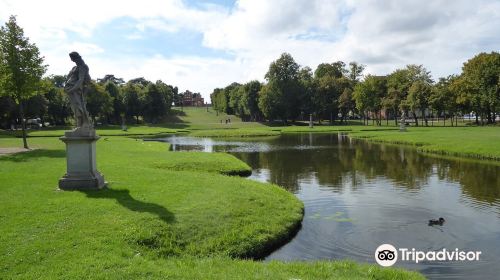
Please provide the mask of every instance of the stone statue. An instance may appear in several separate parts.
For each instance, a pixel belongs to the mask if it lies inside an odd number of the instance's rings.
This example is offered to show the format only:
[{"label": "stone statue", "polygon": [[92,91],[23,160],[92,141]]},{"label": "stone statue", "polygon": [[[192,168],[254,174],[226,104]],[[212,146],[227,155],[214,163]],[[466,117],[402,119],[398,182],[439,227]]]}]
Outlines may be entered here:
[{"label": "stone statue", "polygon": [[92,129],[92,125],[85,104],[84,96],[86,93],[91,79],[89,73],[89,69],[81,57],[77,52],[71,52],[69,55],[72,61],[76,63],[69,73],[65,85],[64,90],[68,95],[72,110],[74,114],[76,122],[76,129],[72,132],[76,133],[81,130],[88,131]]},{"label": "stone statue", "polygon": [[63,177],[59,179],[59,189],[64,190],[77,190],[100,189],[105,187],[106,183],[101,173],[97,170],[96,155],[96,142],[100,138],[93,127],[86,109],[84,98],[91,80],[88,67],[77,52],[71,52],[69,55],[72,61],[76,63],[68,75],[64,90],[68,95],[72,110],[75,116],[76,126],[74,130],[65,132],[64,136],[59,139],[66,144],[66,173]]},{"label": "stone statue", "polygon": [[405,132],[406,130],[406,122],[405,111],[403,110],[401,117],[400,123],[400,127],[399,131],[401,132]]}]

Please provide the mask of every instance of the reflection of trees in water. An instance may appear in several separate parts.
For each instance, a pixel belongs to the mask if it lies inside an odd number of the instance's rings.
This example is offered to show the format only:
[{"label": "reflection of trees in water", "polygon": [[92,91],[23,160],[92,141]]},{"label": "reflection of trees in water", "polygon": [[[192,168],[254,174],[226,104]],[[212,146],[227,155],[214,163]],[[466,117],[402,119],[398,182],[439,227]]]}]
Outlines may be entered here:
[{"label": "reflection of trees in water", "polygon": [[473,197],[474,199],[489,203],[492,203],[500,200],[500,167],[495,165],[471,162],[464,162],[452,160],[438,160],[437,170],[439,178],[441,179],[445,178],[449,180],[459,182],[462,187],[462,192],[468,196]]},{"label": "reflection of trees in water", "polygon": [[395,186],[402,187],[411,190],[418,190],[427,183],[433,172],[434,167],[440,180],[447,180],[460,183],[465,194],[475,199],[491,203],[500,199],[500,167],[492,165],[454,160],[434,158],[421,155],[414,150],[402,147],[383,145],[362,141],[355,141],[345,137],[340,137],[335,134],[319,134],[315,135],[302,134],[285,136],[273,140],[269,142],[272,146],[289,147],[297,146],[307,147],[311,145],[322,147],[317,149],[304,149],[272,150],[268,152],[256,153],[234,153],[234,155],[246,162],[253,168],[264,168],[270,170],[270,181],[281,185],[293,192],[297,191],[299,187],[299,180],[309,178],[314,174],[320,185],[331,187],[333,191],[342,192],[344,187],[348,185],[351,190],[362,188],[367,182],[381,178],[392,180]]}]

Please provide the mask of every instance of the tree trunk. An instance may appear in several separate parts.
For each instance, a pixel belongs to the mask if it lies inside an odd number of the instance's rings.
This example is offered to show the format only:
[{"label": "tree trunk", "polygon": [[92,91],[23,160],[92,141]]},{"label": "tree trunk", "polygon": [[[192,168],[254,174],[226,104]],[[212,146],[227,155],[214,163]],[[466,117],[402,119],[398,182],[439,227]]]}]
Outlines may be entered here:
[{"label": "tree trunk", "polygon": [[488,107],[487,114],[487,122],[488,124],[492,124],[493,123],[491,111]]},{"label": "tree trunk", "polygon": [[414,111],[412,111],[414,118],[415,122],[415,126],[419,127],[418,126],[418,119],[416,115],[416,112]]},{"label": "tree trunk", "polygon": [[26,121],[24,117],[24,113],[23,102],[21,99],[19,102],[19,108],[21,120],[22,127],[22,131],[23,145],[25,149],[29,149],[27,142],[26,131]]}]

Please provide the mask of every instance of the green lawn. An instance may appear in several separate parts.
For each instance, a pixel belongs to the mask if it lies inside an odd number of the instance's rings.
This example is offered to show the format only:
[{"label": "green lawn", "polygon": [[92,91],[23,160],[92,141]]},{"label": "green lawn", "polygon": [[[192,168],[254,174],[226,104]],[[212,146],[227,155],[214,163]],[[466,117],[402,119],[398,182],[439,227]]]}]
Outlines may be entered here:
[{"label": "green lawn", "polygon": [[[407,132],[401,133],[391,120],[388,125],[383,121],[382,126],[364,125],[316,125],[310,129],[305,122],[301,125],[281,126],[268,125],[264,123],[248,122],[243,122],[237,117],[215,112],[212,108],[202,108],[186,107],[181,110],[177,107],[172,111],[176,113],[168,118],[165,123],[153,125],[129,125],[126,132],[122,131],[120,126],[104,126],[96,128],[100,136],[140,136],[159,137],[174,133],[187,133],[191,136],[202,137],[252,137],[277,136],[283,133],[305,133],[309,132],[332,133],[347,133],[352,137],[372,141],[415,146],[419,151],[442,155],[455,156],[500,161],[500,127],[496,126],[477,127],[477,126],[464,125],[457,127],[419,127],[409,126]],[[65,128],[52,128],[40,130],[30,130],[28,134],[31,137],[50,137],[63,136]],[[14,133],[0,130],[0,138],[9,137]],[[231,123],[219,122],[231,118]],[[16,131],[15,135],[20,136],[20,131]],[[21,140],[18,144],[13,146],[21,146]]]},{"label": "green lawn", "polygon": [[[248,165],[225,153],[168,152],[168,144],[129,138],[139,136],[155,137],[168,134],[189,132],[191,136],[208,137],[246,137],[278,136],[283,133],[317,132],[322,133],[348,133],[351,137],[379,142],[412,145],[423,152],[495,160],[500,160],[500,129],[496,127],[409,127],[407,132],[401,133],[396,127],[351,125],[347,126],[268,126],[258,123],[241,122],[238,118],[231,116],[231,124],[220,124],[220,120],[229,117],[201,108],[184,108],[184,115],[161,125],[133,125],[125,132],[118,126],[99,127],[98,132],[102,137],[98,144],[98,165],[109,184],[109,189],[96,192],[70,192],[56,191],[57,181],[65,172],[65,157],[64,144],[55,136],[62,136],[65,128],[58,128],[30,131],[28,142],[35,151],[0,157],[0,263],[0,278],[81,278],[86,277],[122,279],[130,278],[282,279],[422,279],[421,274],[346,261],[294,262],[259,262],[240,259],[261,257],[287,240],[296,230],[303,216],[303,206],[294,196],[279,187],[224,175],[248,175],[250,171]],[[21,147],[22,139],[13,137],[12,132],[2,131],[0,135],[0,147]]]},{"label": "green lawn", "polygon": [[[97,134],[101,136],[121,136],[148,135],[169,134],[183,132],[187,132],[187,130],[173,128],[169,128],[165,126],[161,125],[128,125],[126,131],[122,130],[121,126],[117,125],[108,125],[104,126],[100,126],[96,127]],[[71,130],[71,127],[52,127],[50,128],[44,128],[39,130],[35,129],[31,129],[27,130],[28,137],[59,137],[63,135],[65,131]],[[20,137],[22,135],[20,130],[13,132],[0,130],[0,134],[4,135]]]},{"label": "green lawn", "polygon": [[[184,128],[192,130],[216,129],[239,128],[266,128],[264,124],[253,122],[244,122],[236,116],[223,113],[218,113],[210,107],[208,111],[205,107],[186,107],[182,108],[178,107],[173,110],[178,114],[174,117],[167,118],[167,122],[171,124],[171,127],[180,128]],[[226,123],[225,120],[230,120],[230,122]]]},{"label": "green lawn", "polygon": [[[129,279],[133,278],[232,279],[288,279],[292,278],[379,279],[421,279],[420,274],[393,269],[383,269],[373,265],[362,265],[350,262],[287,263],[279,262],[266,263],[237,259],[261,257],[287,240],[296,231],[303,215],[303,204],[291,194],[280,187],[221,174],[240,174],[248,172],[249,167],[229,154],[187,153],[168,152],[168,144],[116,136],[103,137],[98,143],[98,167],[109,183],[109,189],[98,191],[56,191],[57,181],[65,172],[65,153],[63,143],[55,137],[37,137],[28,139],[35,151],[0,157],[0,225],[0,279],[35,278],[53,279],[94,278]],[[3,136],[0,140],[0,147],[18,146],[21,139]]]},{"label": "green lawn", "polygon": [[354,138],[362,138],[371,141],[399,144],[403,144],[416,146],[419,151],[427,152],[437,154],[494,160],[500,160],[500,127],[410,127],[407,132],[399,132],[399,130],[373,130],[369,131],[353,130],[349,135]]},{"label": "green lawn", "polygon": [[197,130],[190,133],[189,136],[202,137],[250,137],[274,136],[277,136],[281,134],[279,129],[274,129],[266,128],[268,129],[260,128],[238,128],[234,129],[221,129],[201,130]]}]

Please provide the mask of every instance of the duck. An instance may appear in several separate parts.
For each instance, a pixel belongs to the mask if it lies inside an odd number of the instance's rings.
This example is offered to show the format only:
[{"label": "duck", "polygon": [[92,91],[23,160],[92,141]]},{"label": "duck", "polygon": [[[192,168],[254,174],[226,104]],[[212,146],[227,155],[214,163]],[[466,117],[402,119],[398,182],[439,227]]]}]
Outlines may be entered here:
[{"label": "duck", "polygon": [[433,219],[429,220],[428,224],[429,226],[438,225],[442,226],[444,224],[445,220],[444,218],[440,217],[440,218],[436,220],[437,219]]}]

